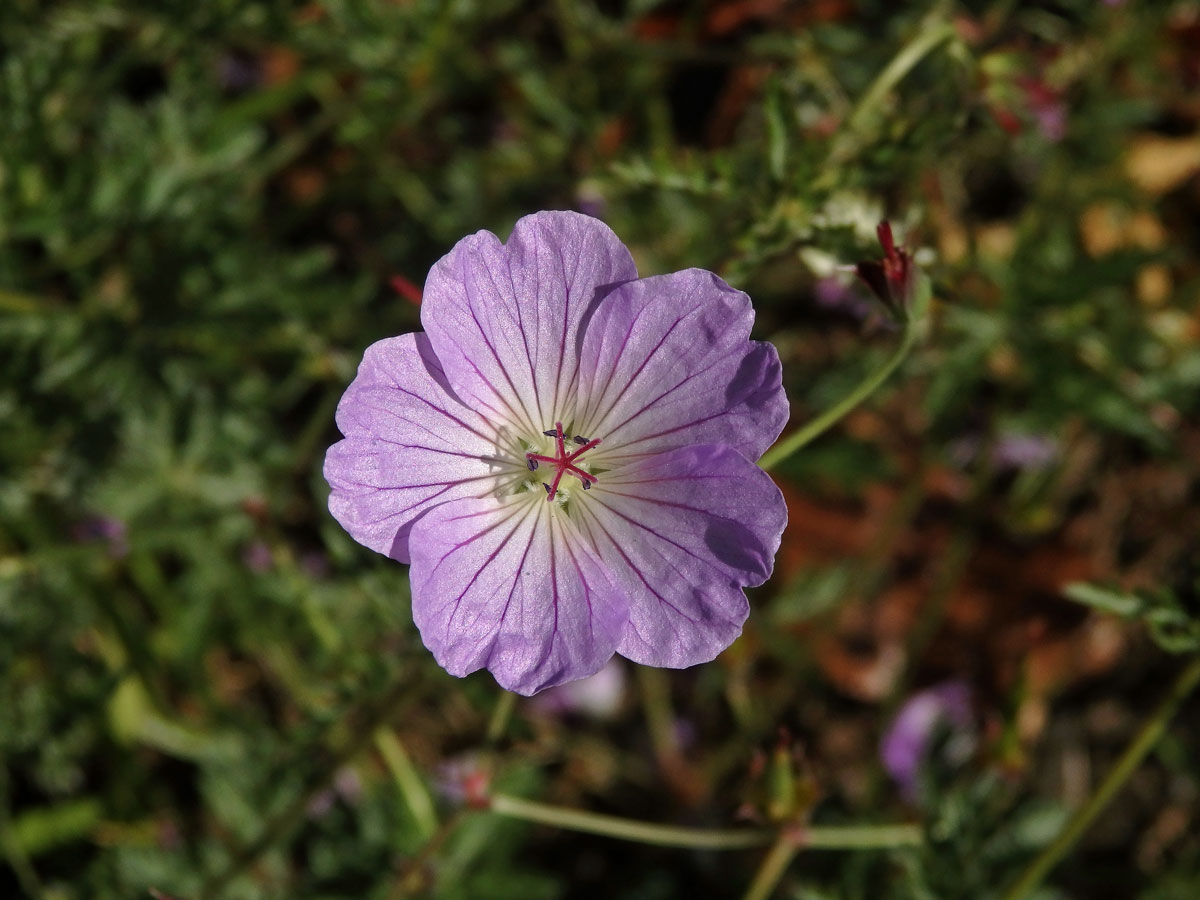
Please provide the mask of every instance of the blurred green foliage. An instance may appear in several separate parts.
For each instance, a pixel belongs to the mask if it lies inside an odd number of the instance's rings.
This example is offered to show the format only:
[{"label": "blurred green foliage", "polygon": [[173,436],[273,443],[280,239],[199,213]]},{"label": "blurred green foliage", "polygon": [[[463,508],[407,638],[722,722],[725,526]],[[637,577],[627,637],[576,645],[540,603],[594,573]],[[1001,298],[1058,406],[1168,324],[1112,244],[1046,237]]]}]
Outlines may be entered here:
[{"label": "blurred green foliage", "polygon": [[[1016,720],[1028,682],[931,657],[952,582],[986,542],[1051,542],[1089,527],[1101,578],[1134,574],[1180,596],[1195,586],[1169,580],[1195,548],[1200,381],[1200,128],[1194,66],[1197,3],[983,2],[946,3],[522,0],[210,0],[7,0],[0,9],[0,681],[0,894],[52,898],[206,897],[538,897],[737,895],[756,859],[620,847],[473,814],[431,846],[430,797],[445,763],[479,746],[498,691],[484,675],[454,682],[423,651],[408,614],[406,569],[356,546],[326,514],[320,467],[337,401],[367,343],[419,327],[419,308],[388,287],[396,275],[416,284],[457,238],[543,208],[578,208],[604,217],[631,246],[644,273],[710,267],[755,296],[760,334],[780,347],[796,422],[831,404],[888,353],[893,339],[838,268],[875,254],[873,225],[888,214],[933,276],[938,300],[932,337],[863,418],[780,467],[790,491],[861,505],[875,484],[915,491],[895,529],[918,537],[945,499],[925,483],[935,469],[961,481],[952,517],[970,538],[937,559],[903,670],[879,698],[847,697],[818,650],[848,599],[878,596],[906,564],[878,554],[784,564],[777,582],[757,593],[749,634],[717,664],[670,679],[684,740],[647,730],[632,698],[615,720],[568,726],[521,711],[498,752],[507,789],[659,820],[724,824],[749,793],[740,774],[781,724],[802,733],[820,771],[844,764],[822,735],[850,735],[852,779],[826,778],[817,817],[836,822],[921,815],[931,833],[928,852],[813,856],[780,897],[987,897],[1052,837],[1066,800]],[[873,748],[907,685],[955,669],[978,684],[987,740],[975,759],[934,785],[932,808],[908,811],[883,778]],[[1100,877],[1075,864],[1060,896],[1193,897],[1200,881],[1193,799],[1190,832],[1156,845],[1125,832]],[[1196,759],[1164,751],[1158,779],[1130,821],[1152,834],[1149,807],[1186,808],[1200,786]],[[1136,711],[1159,681],[1158,660],[1137,649],[1113,695]],[[915,44],[922,51],[890,82],[886,67]],[[1043,746],[1077,750],[1078,737],[1050,730]],[[1060,721],[1076,722],[1094,698],[1075,696]],[[1193,644],[1197,610],[1175,604]]]}]

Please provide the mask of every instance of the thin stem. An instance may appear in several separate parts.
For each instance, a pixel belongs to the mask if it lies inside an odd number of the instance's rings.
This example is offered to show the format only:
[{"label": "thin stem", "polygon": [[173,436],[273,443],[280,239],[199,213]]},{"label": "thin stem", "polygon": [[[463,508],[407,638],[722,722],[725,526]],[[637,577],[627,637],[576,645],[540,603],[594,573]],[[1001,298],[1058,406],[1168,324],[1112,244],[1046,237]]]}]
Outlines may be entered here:
[{"label": "thin stem", "polygon": [[955,31],[952,25],[943,23],[937,26],[921,28],[913,39],[897,53],[857,102],[847,120],[850,131],[858,131],[882,100],[920,61],[940,44],[954,37]]},{"label": "thin stem", "polygon": [[889,825],[833,826],[809,827],[801,831],[803,849],[830,850],[867,850],[919,846],[923,840],[923,831],[919,825],[894,824]]},{"label": "thin stem", "polygon": [[[652,845],[689,849],[734,850],[767,845],[778,838],[779,830],[774,828],[706,829],[663,825],[545,804],[504,794],[493,794],[490,811],[509,817],[570,830]],[[808,849],[876,849],[920,844],[922,837],[918,826],[899,825],[877,826],[831,826],[806,828],[797,832],[793,824],[793,840]]]},{"label": "thin stem", "polygon": [[517,695],[508,691],[503,691],[494,708],[485,733],[485,743],[490,746],[495,745],[503,737],[516,706]]},{"label": "thin stem", "polygon": [[900,344],[880,368],[869,374],[861,383],[842,399],[796,431],[791,433],[771,447],[758,462],[764,470],[769,470],[828,430],[881,386],[907,357],[916,342],[921,324],[919,317],[910,317],[905,323]]},{"label": "thin stem", "polygon": [[449,838],[468,816],[469,811],[464,809],[458,811],[444,820],[435,832],[412,857],[405,861],[397,874],[394,887],[388,896],[388,900],[395,900],[427,894],[429,889],[427,882],[426,871],[429,863],[441,850]]},{"label": "thin stem", "polygon": [[671,707],[670,686],[663,670],[647,666],[637,666],[637,674],[640,685],[644,716],[658,765],[663,770],[671,770],[682,760],[675,734],[675,718]]},{"label": "thin stem", "polygon": [[764,858],[751,883],[743,896],[743,900],[767,900],[775,888],[793,859],[802,846],[802,842],[797,835],[788,829],[783,829],[770,850]]},{"label": "thin stem", "polygon": [[1036,888],[1050,871],[1071,849],[1097,816],[1122,788],[1163,735],[1169,723],[1183,703],[1200,682],[1200,657],[1193,660],[1181,671],[1167,695],[1145,721],[1134,738],[1085,804],[1069,819],[1056,839],[1039,854],[1004,895],[1002,900],[1020,900]]},{"label": "thin stem", "polygon": [[762,828],[714,830],[662,825],[597,813],[560,807],[498,793],[491,796],[491,811],[509,817],[570,830],[652,845],[680,848],[722,850],[742,849],[765,845],[775,838],[775,830]]}]

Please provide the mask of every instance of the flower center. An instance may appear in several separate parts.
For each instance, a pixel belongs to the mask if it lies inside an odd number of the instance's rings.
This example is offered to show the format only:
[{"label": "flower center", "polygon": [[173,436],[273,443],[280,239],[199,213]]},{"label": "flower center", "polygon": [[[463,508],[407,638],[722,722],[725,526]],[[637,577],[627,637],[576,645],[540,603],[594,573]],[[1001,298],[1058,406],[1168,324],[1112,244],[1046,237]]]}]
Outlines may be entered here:
[{"label": "flower center", "polygon": [[566,436],[561,422],[556,422],[555,429],[543,432],[544,436],[555,438],[555,457],[530,452],[526,453],[527,464],[530,471],[536,471],[542,463],[554,466],[555,472],[551,483],[542,483],[547,493],[547,501],[553,500],[557,492],[562,477],[568,473],[580,478],[584,490],[588,490],[597,481],[596,477],[578,467],[575,463],[583,454],[600,443],[600,439],[588,439],[577,434],[570,439],[579,447],[567,453]]}]

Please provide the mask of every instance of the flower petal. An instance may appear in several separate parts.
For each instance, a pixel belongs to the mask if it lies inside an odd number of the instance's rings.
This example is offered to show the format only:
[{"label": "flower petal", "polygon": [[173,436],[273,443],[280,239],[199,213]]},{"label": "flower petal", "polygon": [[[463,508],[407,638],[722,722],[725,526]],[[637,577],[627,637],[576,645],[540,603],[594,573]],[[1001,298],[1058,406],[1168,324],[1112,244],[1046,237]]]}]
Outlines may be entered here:
[{"label": "flower petal", "polygon": [[749,298],[706,270],[692,269],[624,284],[608,295],[586,323],[580,358],[579,405],[575,428],[582,434],[603,440],[604,458],[610,462],[629,456],[702,443],[725,443],[755,461],[778,436],[789,415],[778,356],[772,344],[748,341],[754,317]]},{"label": "flower petal", "polygon": [[768,475],[732,448],[724,445],[697,445],[643,458],[601,475],[596,486],[574,504],[575,517],[614,578],[630,597],[629,623],[616,652],[642,664],[681,668],[713,659],[737,637],[749,611],[743,587],[759,585],[769,578],[787,516],[784,498]]},{"label": "flower petal", "polygon": [[325,457],[324,474],[332,489],[329,501],[330,512],[359,543],[403,562],[409,561],[408,534],[413,522],[431,506],[461,497],[482,495],[493,491],[507,479],[523,477],[519,468],[497,459],[497,444],[506,440],[489,421],[462,404],[451,392],[427,336],[417,333],[379,341],[367,349],[357,375],[338,405],[336,421],[345,439],[332,446]]},{"label": "flower petal", "polygon": [[413,529],[411,574],[414,619],[427,646],[448,672],[459,677],[482,668],[488,668],[502,687],[525,695],[596,673],[613,654],[627,619],[628,605],[624,595],[614,586],[561,508],[548,503],[539,491],[506,498],[465,499],[443,504],[422,517]]},{"label": "flower petal", "polygon": [[602,221],[573,212],[542,212],[519,219],[506,245],[485,230],[463,239],[433,267],[426,282],[421,319],[457,393],[495,419],[503,419],[537,436],[559,419],[567,420],[577,368],[577,338],[580,322],[590,305],[612,286],[638,277],[629,251]]}]

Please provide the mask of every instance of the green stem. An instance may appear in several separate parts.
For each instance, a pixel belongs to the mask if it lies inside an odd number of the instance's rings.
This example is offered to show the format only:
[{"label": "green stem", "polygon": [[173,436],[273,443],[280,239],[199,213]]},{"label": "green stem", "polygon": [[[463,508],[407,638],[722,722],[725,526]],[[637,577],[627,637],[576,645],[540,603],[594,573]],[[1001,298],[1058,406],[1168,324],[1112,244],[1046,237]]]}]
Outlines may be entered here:
[{"label": "green stem", "polygon": [[1170,721],[1178,711],[1183,702],[1200,683],[1200,657],[1191,661],[1180,673],[1168,694],[1146,720],[1134,738],[1085,804],[1070,819],[1054,841],[1039,854],[1004,895],[1002,900],[1019,900],[1036,888],[1050,871],[1071,849],[1097,816],[1122,788],[1163,735]]},{"label": "green stem", "polygon": [[924,839],[921,827],[916,825],[892,824],[888,825],[835,826],[808,827],[802,831],[802,848],[807,849],[832,850],[872,850],[919,846]]},{"label": "green stem", "polygon": [[388,900],[401,900],[405,898],[428,895],[430,888],[428,883],[430,861],[440,852],[447,841],[468,816],[469,810],[462,809],[445,819],[434,834],[428,839],[416,853],[405,861],[397,874],[394,888],[388,895]]},{"label": "green stem", "polygon": [[499,742],[507,729],[516,705],[517,695],[509,691],[503,691],[498,699],[491,716],[485,734],[485,741],[487,745],[492,746]]},{"label": "green stem", "polygon": [[[779,837],[778,828],[750,828],[715,830],[663,825],[545,804],[504,794],[493,794],[490,811],[504,816],[575,831],[641,843],[687,849],[734,850],[767,845]],[[834,826],[806,828],[797,832],[793,824],[790,839],[802,848],[817,849],[875,849],[919,844],[922,838],[919,827],[903,825],[877,826]]]},{"label": "green stem", "polygon": [[868,397],[884,383],[906,358],[915,344],[923,321],[923,316],[913,316],[905,321],[900,345],[886,360],[881,367],[870,374],[854,389],[841,400],[796,431],[788,435],[769,449],[759,461],[759,465],[765,470],[769,470],[825,432]]},{"label": "green stem", "polygon": [[775,888],[802,845],[796,834],[785,828],[780,834],[761,864],[748,888],[743,896],[743,900],[767,900]]},{"label": "green stem", "polygon": [[768,844],[775,836],[775,831],[770,829],[743,829],[713,830],[661,825],[580,810],[564,808],[503,794],[494,794],[491,799],[491,811],[509,817],[570,830],[652,845],[681,848],[721,850],[743,849]]},{"label": "green stem", "polygon": [[865,121],[888,93],[927,55],[939,45],[955,36],[953,25],[943,23],[939,25],[920,28],[914,38],[897,53],[857,102],[846,121],[851,132],[860,130]]},{"label": "green stem", "polygon": [[675,719],[671,705],[669,680],[663,670],[647,666],[637,666],[637,674],[641,689],[644,715],[657,762],[661,770],[669,770],[675,767],[681,758],[675,734]]}]

